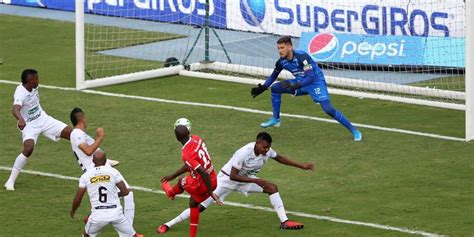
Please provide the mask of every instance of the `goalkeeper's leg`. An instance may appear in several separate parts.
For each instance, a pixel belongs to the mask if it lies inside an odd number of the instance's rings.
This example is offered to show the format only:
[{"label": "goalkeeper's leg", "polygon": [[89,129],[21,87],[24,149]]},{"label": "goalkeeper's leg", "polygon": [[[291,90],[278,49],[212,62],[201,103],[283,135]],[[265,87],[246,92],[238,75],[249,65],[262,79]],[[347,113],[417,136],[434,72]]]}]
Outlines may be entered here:
[{"label": "goalkeeper's leg", "polygon": [[350,131],[355,141],[359,141],[362,140],[362,135],[358,129],[354,126],[351,123],[341,112],[337,110],[332,106],[327,88],[325,81],[321,81],[317,83],[307,86],[297,91],[297,95],[301,95],[306,93],[310,95],[315,103],[319,103],[326,114],[333,118]]},{"label": "goalkeeper's leg", "polygon": [[[282,87],[280,82],[276,83],[271,86],[271,100],[273,112],[273,116],[266,121],[260,124],[260,126],[264,128],[271,127],[279,127],[280,125],[280,116],[281,100],[281,96],[283,93],[290,94],[294,94],[296,90],[290,89],[286,89]],[[291,80],[289,81],[293,81],[295,80]]]}]

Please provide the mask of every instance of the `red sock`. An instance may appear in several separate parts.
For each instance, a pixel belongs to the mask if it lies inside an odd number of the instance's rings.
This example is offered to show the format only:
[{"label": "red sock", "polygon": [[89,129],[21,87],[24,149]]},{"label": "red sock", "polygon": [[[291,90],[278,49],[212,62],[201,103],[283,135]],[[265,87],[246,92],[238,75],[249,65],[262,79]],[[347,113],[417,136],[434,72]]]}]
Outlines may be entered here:
[{"label": "red sock", "polygon": [[196,206],[195,208],[190,208],[190,237],[195,237],[197,236],[197,232],[199,220],[199,210]]},{"label": "red sock", "polygon": [[181,189],[178,184],[177,184],[173,186],[172,190],[175,195],[176,195],[180,194],[184,192],[185,191]]}]

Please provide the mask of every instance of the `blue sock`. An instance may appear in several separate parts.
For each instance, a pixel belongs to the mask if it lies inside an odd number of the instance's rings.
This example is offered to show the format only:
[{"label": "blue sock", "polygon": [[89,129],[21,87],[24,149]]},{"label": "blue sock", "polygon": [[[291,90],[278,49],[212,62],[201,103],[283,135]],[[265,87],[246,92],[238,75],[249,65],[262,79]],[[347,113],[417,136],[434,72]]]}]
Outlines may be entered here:
[{"label": "blue sock", "polygon": [[281,118],[280,117],[280,113],[282,93],[291,93],[291,91],[286,89],[283,89],[281,86],[280,82],[273,84],[271,88],[271,97],[273,113],[273,117],[277,119]]},{"label": "blue sock", "polygon": [[322,108],[325,112],[327,114],[333,118],[346,128],[352,133],[358,130],[355,128],[347,118],[340,112],[333,108],[329,100],[327,100],[325,101],[320,102]]},{"label": "blue sock", "polygon": [[273,92],[273,90],[272,89],[271,97],[273,113],[273,117],[277,119],[281,118],[280,117],[281,98],[281,93]]}]

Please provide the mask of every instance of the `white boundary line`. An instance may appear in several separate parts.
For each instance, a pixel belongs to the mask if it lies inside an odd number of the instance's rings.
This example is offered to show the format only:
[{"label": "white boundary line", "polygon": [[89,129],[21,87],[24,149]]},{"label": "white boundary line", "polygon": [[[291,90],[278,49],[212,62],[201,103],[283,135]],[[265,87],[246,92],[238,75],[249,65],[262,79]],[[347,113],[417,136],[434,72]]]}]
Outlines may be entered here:
[{"label": "white boundary line", "polygon": [[[204,107],[225,109],[238,111],[250,113],[271,115],[273,112],[254,109],[224,105],[193,102],[172,100],[149,97],[128,95],[115,93],[106,92],[91,90],[82,90],[78,92],[108,96],[124,98],[135,99],[165,103],[185,105]],[[390,128],[372,125],[363,124],[357,123],[352,123],[358,127],[391,132],[414,135],[418,136],[434,138],[445,140],[458,141],[466,142],[464,138],[454,137],[408,130],[395,128]],[[329,123],[339,123],[332,119],[321,118],[317,117],[302,115],[284,113],[280,113],[282,117],[287,117],[304,119],[317,121]],[[61,87],[46,85],[40,85],[41,88],[55,89],[69,91],[76,91],[76,88],[65,87]],[[4,80],[0,80],[0,83],[9,84],[13,84],[17,85],[21,83],[10,81]]]},{"label": "white boundary line", "polygon": [[[296,216],[339,223],[346,224],[356,225],[380,229],[405,233],[415,235],[419,235],[433,237],[439,237],[444,236],[438,234],[404,228],[388,226],[379,224],[362,222],[358,221],[354,221],[341,219],[328,216],[324,216],[292,211],[285,211],[289,214]],[[79,178],[75,177],[56,174],[38,171],[28,170],[22,170],[21,172],[23,173],[47,177],[65,180],[79,181]],[[275,212],[273,208],[266,207],[253,205],[249,204],[244,204],[235,202],[231,202],[225,201],[224,204],[229,206],[240,207],[244,208],[264,211],[269,212]],[[151,193],[166,194],[160,190],[155,190],[148,188],[137,186],[131,186],[132,189],[146,192]],[[0,166],[0,170],[10,171],[13,169],[5,166]],[[189,195],[180,195],[177,197],[185,198],[189,198]]]}]

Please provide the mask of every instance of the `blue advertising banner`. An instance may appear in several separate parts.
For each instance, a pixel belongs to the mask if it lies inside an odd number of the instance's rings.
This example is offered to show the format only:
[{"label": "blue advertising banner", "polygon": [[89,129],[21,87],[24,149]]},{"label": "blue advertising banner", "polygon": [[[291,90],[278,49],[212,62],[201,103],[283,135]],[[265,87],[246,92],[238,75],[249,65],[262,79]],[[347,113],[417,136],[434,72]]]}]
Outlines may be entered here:
[{"label": "blue advertising banner", "polygon": [[434,37],[402,36],[380,36],[349,34],[340,34],[304,32],[301,37],[299,49],[308,52],[316,61],[323,62],[384,65],[405,65],[453,67],[464,67],[464,38]]},{"label": "blue advertising banner", "polygon": [[[205,0],[85,0],[85,8],[87,13],[111,16],[132,18],[164,22],[181,23],[195,25],[204,25],[206,10]],[[74,11],[75,7],[75,0],[11,0],[11,4],[61,10]],[[226,15],[226,0],[210,0],[209,9],[209,22],[211,26],[219,28],[227,28]]]},{"label": "blue advertising banner", "polygon": [[425,37],[426,40],[424,48],[423,61],[423,65],[464,68],[466,59],[465,56],[465,38],[459,38],[453,37],[449,38],[439,37]]}]

